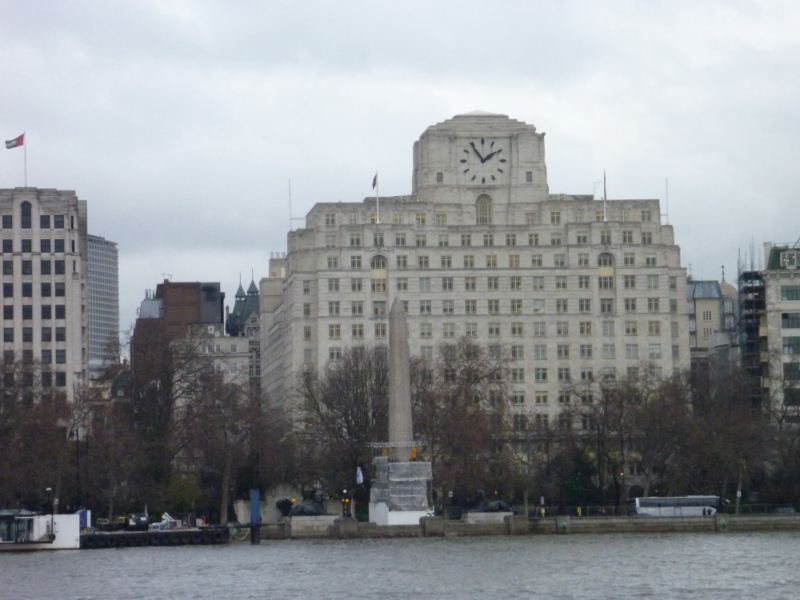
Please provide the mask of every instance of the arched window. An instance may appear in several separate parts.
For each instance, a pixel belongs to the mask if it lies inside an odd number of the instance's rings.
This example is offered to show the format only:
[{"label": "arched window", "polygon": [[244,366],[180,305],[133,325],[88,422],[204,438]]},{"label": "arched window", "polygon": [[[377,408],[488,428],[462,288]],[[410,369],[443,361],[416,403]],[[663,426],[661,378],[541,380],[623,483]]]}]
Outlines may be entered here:
[{"label": "arched window", "polygon": [[375,255],[371,260],[371,269],[386,269],[386,258],[381,255]]},{"label": "arched window", "polygon": [[23,229],[31,229],[31,204],[25,200],[21,205],[21,225]]},{"label": "arched window", "polygon": [[477,224],[480,225],[492,225],[492,200],[490,196],[483,194],[477,198],[476,204]]},{"label": "arched window", "polygon": [[609,253],[601,253],[598,257],[598,266],[603,267],[614,267],[614,257]]}]

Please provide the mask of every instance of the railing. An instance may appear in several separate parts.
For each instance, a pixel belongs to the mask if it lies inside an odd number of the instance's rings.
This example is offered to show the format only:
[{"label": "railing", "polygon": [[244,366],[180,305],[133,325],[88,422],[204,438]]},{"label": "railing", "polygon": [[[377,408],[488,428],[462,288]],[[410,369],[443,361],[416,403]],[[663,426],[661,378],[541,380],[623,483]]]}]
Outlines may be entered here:
[{"label": "railing", "polygon": [[[613,505],[572,505],[568,506],[548,505],[544,506],[529,504],[528,509],[528,516],[532,519],[565,515],[573,517],[590,517],[594,518],[632,516],[636,515],[628,505],[617,506]],[[751,503],[740,505],[739,515],[800,516],[800,503]],[[735,505],[731,503],[725,506],[724,510],[719,511],[735,515]],[[524,505],[515,504],[512,511],[516,514],[525,514]]]}]

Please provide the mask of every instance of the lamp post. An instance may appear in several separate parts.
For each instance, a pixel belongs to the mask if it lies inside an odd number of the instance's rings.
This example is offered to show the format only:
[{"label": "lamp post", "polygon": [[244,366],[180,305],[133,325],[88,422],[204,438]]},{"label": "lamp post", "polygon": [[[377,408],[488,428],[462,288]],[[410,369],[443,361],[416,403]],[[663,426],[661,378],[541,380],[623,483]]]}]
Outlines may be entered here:
[{"label": "lamp post", "polygon": [[54,496],[52,487],[47,487],[45,491],[46,491],[49,497],[50,502],[51,506],[51,517],[49,538],[51,543],[55,540],[54,523]]}]

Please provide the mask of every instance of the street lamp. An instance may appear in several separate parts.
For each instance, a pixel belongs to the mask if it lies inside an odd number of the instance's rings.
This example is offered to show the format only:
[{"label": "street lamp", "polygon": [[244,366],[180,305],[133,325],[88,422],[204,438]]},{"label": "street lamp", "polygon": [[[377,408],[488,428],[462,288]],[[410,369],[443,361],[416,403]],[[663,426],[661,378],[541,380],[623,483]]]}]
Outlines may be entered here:
[{"label": "street lamp", "polygon": [[55,540],[54,523],[54,496],[52,487],[47,487],[45,490],[49,497],[51,506],[51,517],[49,538],[51,543]]}]

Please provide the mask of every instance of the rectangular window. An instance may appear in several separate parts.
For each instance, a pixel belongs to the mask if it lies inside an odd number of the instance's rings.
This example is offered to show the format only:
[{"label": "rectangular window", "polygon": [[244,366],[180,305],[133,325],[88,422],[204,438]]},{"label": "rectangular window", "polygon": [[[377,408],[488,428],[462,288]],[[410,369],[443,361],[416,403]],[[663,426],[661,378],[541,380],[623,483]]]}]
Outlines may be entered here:
[{"label": "rectangular window", "polygon": [[608,230],[605,230],[601,231],[601,244],[604,245],[610,245],[611,243],[611,232]]},{"label": "rectangular window", "polygon": [[532,256],[531,265],[534,267],[542,267],[543,262],[541,254],[535,254],[533,255]]},{"label": "rectangular window", "polygon": [[493,276],[487,278],[487,289],[493,291],[497,291],[499,288],[499,277]]},{"label": "rectangular window", "polygon": [[465,300],[465,313],[468,314],[473,315],[477,313],[477,301],[473,299]]},{"label": "rectangular window", "polygon": [[360,269],[362,265],[362,257],[359,255],[354,255],[350,257],[351,267],[351,269]]},{"label": "rectangular window", "polygon": [[650,232],[642,232],[642,244],[645,245],[651,245],[652,243],[652,233]]},{"label": "rectangular window", "polygon": [[601,314],[608,315],[613,314],[614,310],[614,303],[613,299],[609,298],[600,298],[600,310]]},{"label": "rectangular window", "polygon": [[358,316],[363,315],[363,301],[351,301],[351,315]]},{"label": "rectangular window", "polygon": [[547,382],[548,379],[547,374],[548,368],[538,367],[534,369],[534,381],[538,383],[542,383]]},{"label": "rectangular window", "polygon": [[465,282],[465,291],[474,291],[476,290],[476,286],[477,278],[475,277],[469,276],[471,277],[465,277],[464,284]]},{"label": "rectangular window", "polygon": [[372,292],[379,293],[386,293],[386,279],[380,278],[382,279],[371,279],[371,288]]},{"label": "rectangular window", "polygon": [[442,328],[442,332],[443,338],[447,339],[451,339],[455,337],[455,323],[443,323]]},{"label": "rectangular window", "polygon": [[65,295],[65,282],[55,282],[54,287],[55,285],[55,296],[58,297],[64,297]]},{"label": "rectangular window", "polygon": [[540,291],[544,289],[544,276],[533,276],[532,281],[533,291]]},{"label": "rectangular window", "polygon": [[499,314],[499,300],[495,299],[489,299],[488,302],[488,314],[495,315]]},{"label": "rectangular window", "polygon": [[592,336],[592,321],[580,321],[579,324],[579,332],[581,336]]},{"label": "rectangular window", "polygon": [[567,289],[567,277],[565,276],[556,276],[555,281],[555,285],[556,289]]},{"label": "rectangular window", "polygon": [[44,320],[48,320],[52,318],[52,308],[51,306],[46,304],[42,304],[41,307],[41,318]]},{"label": "rectangular window", "polygon": [[522,290],[522,276],[511,276],[509,279],[509,290]]},{"label": "rectangular window", "polygon": [[453,278],[451,277],[444,277],[441,282],[442,290],[443,291],[452,291],[453,289]]},{"label": "rectangular window", "polygon": [[441,247],[449,247],[449,236],[446,234],[439,234],[437,240],[438,246]]},{"label": "rectangular window", "polygon": [[338,292],[339,290],[339,280],[335,278],[330,278],[326,281],[328,281],[328,291],[331,292]]},{"label": "rectangular window", "polygon": [[63,253],[65,250],[65,243],[64,239],[58,239],[54,240],[54,252],[59,253]]},{"label": "rectangular window", "polygon": [[442,300],[442,313],[445,314],[450,315],[454,314],[454,300]]},{"label": "rectangular window", "polygon": [[417,234],[415,239],[415,243],[416,247],[427,247],[427,239],[425,234]]},{"label": "rectangular window", "polygon": [[633,321],[625,321],[625,336],[638,336],[637,326],[637,322]]},{"label": "rectangular window", "polygon": [[41,341],[44,342],[48,342],[52,341],[52,330],[50,327],[46,327],[41,330]]},{"label": "rectangular window", "polygon": [[632,244],[633,242],[633,231],[629,230],[624,230],[622,233],[622,240],[623,244]]},{"label": "rectangular window", "polygon": [[623,278],[624,289],[636,289],[636,279],[635,275],[624,275]]},{"label": "rectangular window", "polygon": [[578,266],[583,267],[588,267],[589,265],[589,254],[587,253],[579,253],[578,256]]},{"label": "rectangular window", "polygon": [[419,291],[423,292],[427,292],[431,291],[431,279],[428,277],[420,277],[419,280]]},{"label": "rectangular window", "polygon": [[6,275],[12,275],[13,273],[13,261],[3,261],[3,274]]},{"label": "rectangular window", "polygon": [[635,266],[635,254],[633,253],[624,253],[624,258],[623,262],[624,266]]},{"label": "rectangular window", "polygon": [[483,235],[483,246],[486,247],[490,247],[494,245],[493,236],[494,235],[490,233],[486,233],[484,234]]},{"label": "rectangular window", "polygon": [[373,301],[373,308],[372,315],[378,317],[384,317],[386,314],[386,301]]},{"label": "rectangular window", "polygon": [[351,339],[364,339],[364,324],[351,324]]},{"label": "rectangular window", "polygon": [[788,313],[782,313],[781,318],[781,324],[782,328],[791,329],[800,328],[800,312],[792,312]]},{"label": "rectangular window", "polygon": [[569,359],[570,352],[570,348],[568,344],[557,344],[557,358],[563,360]]},{"label": "rectangular window", "polygon": [[473,322],[465,323],[465,336],[472,338],[477,338],[478,334],[478,324]]},{"label": "rectangular window", "polygon": [[430,300],[419,300],[419,314],[425,314],[429,315],[432,311],[431,307],[432,305]]},{"label": "rectangular window", "polygon": [[569,382],[571,379],[571,373],[569,367],[557,367],[557,378],[559,382]]},{"label": "rectangular window", "polygon": [[659,298],[648,298],[648,312],[655,313],[659,312],[660,308]]},{"label": "rectangular window", "polygon": [[511,314],[522,314],[522,299],[511,299],[510,302],[510,310]]},{"label": "rectangular window", "polygon": [[659,359],[662,357],[661,348],[661,343],[654,343],[649,345],[648,350],[648,356],[651,360],[655,359]]},{"label": "rectangular window", "polygon": [[624,304],[625,312],[636,312],[636,298],[624,298]]},{"label": "rectangular window", "polygon": [[609,290],[614,288],[614,278],[607,276],[599,276],[598,279],[598,285],[599,289],[604,290]]},{"label": "rectangular window", "polygon": [[386,338],[386,334],[387,330],[386,323],[380,322],[376,322],[374,325],[374,332],[375,338]]},{"label": "rectangular window", "polygon": [[562,254],[557,254],[555,255],[554,256],[554,267],[561,268],[566,267],[566,255]]},{"label": "rectangular window", "polygon": [[591,312],[591,299],[582,298],[578,300],[579,306],[579,312],[583,313],[587,313]]},{"label": "rectangular window", "polygon": [[432,323],[420,323],[420,338],[425,339],[430,339],[432,336]]},{"label": "rectangular window", "polygon": [[579,348],[580,358],[583,359],[591,359],[593,354],[592,349],[592,344],[581,344]]},{"label": "rectangular window", "polygon": [[452,267],[452,257],[448,255],[445,255],[440,257],[440,262],[441,268],[448,268],[448,269]]},{"label": "rectangular window", "polygon": [[590,285],[590,276],[582,275],[578,277],[578,288],[581,289],[589,289]]},{"label": "rectangular window", "polygon": [[659,289],[659,275],[647,275],[647,289]]},{"label": "rectangular window", "polygon": [[396,281],[396,290],[399,291],[407,291],[408,289],[408,279],[406,278],[398,278]]},{"label": "rectangular window", "polygon": [[329,324],[328,328],[329,334],[329,339],[335,339],[337,340],[341,338],[341,324]]},{"label": "rectangular window", "polygon": [[780,291],[781,297],[781,301],[789,301],[800,300],[800,285],[789,285],[785,286],[781,286]]},{"label": "rectangular window", "polygon": [[350,281],[351,287],[351,291],[354,292],[361,292],[363,288],[363,284],[362,279],[358,278],[352,278]]},{"label": "rectangular window", "polygon": [[602,346],[602,359],[615,359],[615,344],[604,343]]},{"label": "rectangular window", "polygon": [[33,340],[33,328],[31,327],[23,327],[22,330],[23,338],[23,342],[32,342]]},{"label": "rectangular window", "polygon": [[569,326],[568,322],[560,321],[556,323],[556,335],[560,337],[569,337]]},{"label": "rectangular window", "polygon": [[33,306],[31,305],[23,305],[22,308],[22,316],[23,320],[31,320],[33,317]]},{"label": "rectangular window", "polygon": [[373,236],[373,244],[376,248],[380,248],[384,246],[384,236],[382,232],[376,232]]},{"label": "rectangular window", "polygon": [[327,259],[327,268],[330,269],[334,269],[338,268],[338,257],[334,256],[328,256]]},{"label": "rectangular window", "polygon": [[660,321],[648,321],[648,336],[660,336],[661,333],[660,328]]},{"label": "rectangular window", "polygon": [[501,333],[501,327],[500,323],[494,322],[490,322],[488,325],[488,333],[489,337],[499,337]]},{"label": "rectangular window", "polygon": [[463,257],[464,267],[465,268],[471,269],[474,268],[474,256],[470,255],[466,255]]},{"label": "rectangular window", "polygon": [[645,257],[645,265],[649,267],[653,267],[657,266],[657,262],[656,257],[655,255],[650,255]]},{"label": "rectangular window", "polygon": [[406,245],[406,238],[405,233],[397,233],[395,236],[395,246],[400,247],[405,247]]},{"label": "rectangular window", "polygon": [[418,256],[418,268],[423,269],[428,269],[429,267],[429,257],[427,256]]},{"label": "rectangular window", "polygon": [[550,214],[550,223],[553,225],[559,225],[561,222],[561,213],[558,211],[551,211]]},{"label": "rectangular window", "polygon": [[556,299],[556,313],[562,314],[567,312],[567,299]]},{"label": "rectangular window", "polygon": [[61,304],[59,305],[55,305],[55,318],[58,319],[64,319],[66,318],[65,313],[65,305]]},{"label": "rectangular window", "polygon": [[12,216],[10,215],[2,215],[2,228],[5,229],[11,229],[13,225],[12,224]]}]

